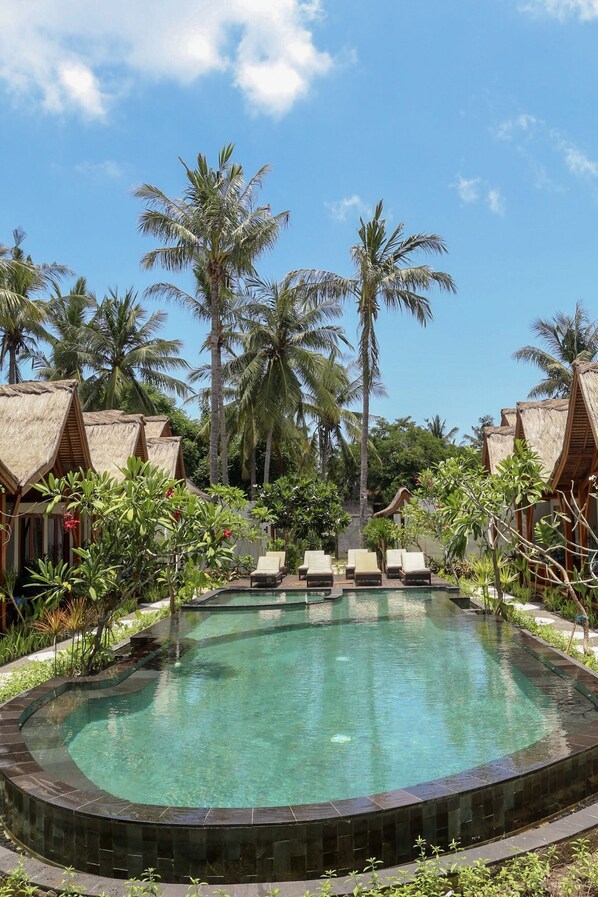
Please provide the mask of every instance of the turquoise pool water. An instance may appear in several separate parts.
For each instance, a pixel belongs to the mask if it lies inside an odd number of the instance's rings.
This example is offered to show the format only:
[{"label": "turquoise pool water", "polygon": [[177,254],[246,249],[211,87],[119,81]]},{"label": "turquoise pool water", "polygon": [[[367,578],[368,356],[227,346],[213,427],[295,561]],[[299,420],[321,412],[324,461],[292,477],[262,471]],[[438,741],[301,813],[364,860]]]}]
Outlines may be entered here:
[{"label": "turquoise pool water", "polygon": [[[60,765],[62,778],[68,780],[70,762],[93,783],[119,797],[150,805],[239,807],[316,803],[397,789],[467,769],[523,748],[550,734],[558,736],[561,710],[583,701],[570,684],[556,677],[537,662],[537,673],[530,679],[518,667],[529,669],[530,659],[512,629],[460,612],[443,592],[357,592],[336,600],[299,607],[223,613],[186,611],[174,636],[170,663],[138,671],[107,694],[69,693],[56,700],[46,717],[35,714],[27,725],[46,733],[37,750]],[[177,653],[176,634],[183,639]]]}]

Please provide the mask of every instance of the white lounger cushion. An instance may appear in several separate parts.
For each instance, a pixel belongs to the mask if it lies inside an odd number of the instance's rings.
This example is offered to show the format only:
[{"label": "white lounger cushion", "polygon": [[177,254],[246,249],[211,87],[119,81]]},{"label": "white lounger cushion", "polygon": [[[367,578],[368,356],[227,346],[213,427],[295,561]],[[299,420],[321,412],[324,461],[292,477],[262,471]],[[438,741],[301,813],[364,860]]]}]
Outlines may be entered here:
[{"label": "white lounger cushion", "polygon": [[387,549],[386,556],[386,562],[387,566],[396,567],[402,567],[403,561],[404,549]]},{"label": "white lounger cushion", "polygon": [[367,551],[365,551],[356,557],[355,572],[357,574],[375,572],[380,572],[378,565],[376,553]]},{"label": "white lounger cushion", "polygon": [[405,552],[403,554],[403,569],[404,573],[410,573],[424,571],[428,571],[425,561],[423,552]]},{"label": "white lounger cushion", "polygon": [[356,558],[362,555],[371,553],[366,549],[348,549],[348,556],[347,567],[355,566]]},{"label": "white lounger cushion", "polygon": [[280,570],[280,558],[276,556],[260,556],[257,562],[257,566],[253,574],[278,574]]},{"label": "white lounger cushion", "polygon": [[307,567],[311,566],[312,560],[318,557],[324,557],[324,550],[309,550],[304,552],[304,557],[302,567]]},{"label": "white lounger cushion", "polygon": [[322,554],[311,559],[309,567],[307,571],[308,575],[315,573],[325,572],[332,573],[332,569],[331,556]]}]

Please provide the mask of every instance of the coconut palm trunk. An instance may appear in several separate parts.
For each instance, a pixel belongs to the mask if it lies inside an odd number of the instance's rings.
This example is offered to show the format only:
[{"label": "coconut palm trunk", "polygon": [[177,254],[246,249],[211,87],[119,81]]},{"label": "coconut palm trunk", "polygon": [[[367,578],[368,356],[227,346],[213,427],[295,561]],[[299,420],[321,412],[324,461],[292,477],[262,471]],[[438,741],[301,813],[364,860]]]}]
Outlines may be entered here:
[{"label": "coconut palm trunk", "polygon": [[263,483],[265,485],[269,483],[272,447],[273,430],[269,429],[266,436]]},{"label": "coconut palm trunk", "polygon": [[363,384],[362,415],[360,458],[360,487],[359,491],[360,507],[360,544],[363,545],[363,530],[367,522],[368,506],[368,450],[369,428],[370,382],[370,370],[368,350],[368,342],[365,331],[368,324],[364,324],[364,333],[362,337],[361,361]]},{"label": "coconut palm trunk", "polygon": [[210,344],[211,360],[210,422],[209,459],[210,485],[217,484],[219,480],[219,466],[218,461],[220,409],[222,402],[222,389],[219,338],[219,284],[218,279],[215,275],[211,281],[210,300],[211,322]]}]

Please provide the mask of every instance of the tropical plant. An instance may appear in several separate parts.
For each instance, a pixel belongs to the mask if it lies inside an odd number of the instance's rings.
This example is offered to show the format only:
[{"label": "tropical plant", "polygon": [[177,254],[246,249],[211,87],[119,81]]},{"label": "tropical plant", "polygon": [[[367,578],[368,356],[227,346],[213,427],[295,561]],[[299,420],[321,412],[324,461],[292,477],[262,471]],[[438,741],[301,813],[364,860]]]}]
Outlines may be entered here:
[{"label": "tropical plant", "polygon": [[275,482],[262,487],[255,507],[252,512],[256,519],[273,524],[279,538],[283,539],[283,547],[296,543],[304,542],[308,548],[334,547],[337,535],[350,524],[350,516],[343,510],[336,486],[332,483],[308,477],[280,477]]},{"label": "tropical plant", "polygon": [[399,537],[399,527],[394,523],[392,519],[382,517],[380,518],[371,518],[367,523],[363,531],[363,535],[365,546],[370,550],[376,552],[380,561],[385,565],[386,561],[386,549],[396,547]]},{"label": "tropical plant", "polygon": [[478,451],[481,451],[484,439],[483,432],[485,427],[492,426],[494,425],[494,418],[490,415],[483,415],[478,420],[478,424],[472,426],[472,434],[464,434],[462,441]]},{"label": "tropical plant", "polygon": [[512,355],[516,360],[530,362],[538,366],[545,376],[529,393],[529,398],[550,397],[568,397],[571,387],[573,363],[592,361],[598,354],[598,320],[592,321],[582,303],[577,301],[573,316],[563,313],[558,313],[550,320],[538,318],[531,325],[533,331],[546,348],[540,348],[529,345],[519,349]]},{"label": "tropical plant", "polygon": [[68,293],[64,295],[56,285],[47,307],[46,323],[41,332],[42,340],[50,346],[50,354],[35,352],[32,356],[33,365],[41,379],[48,380],[74,379],[80,384],[84,382],[86,370],[90,363],[89,348],[90,333],[89,324],[91,313],[97,306],[94,296],[89,292],[85,278],[78,278]]},{"label": "tropical plant", "polygon": [[288,218],[288,212],[273,215],[268,205],[256,205],[255,199],[269,168],[265,166],[246,182],[242,166],[232,160],[234,146],[230,143],[220,151],[217,168],[212,168],[203,154],[198,155],[196,168],[191,168],[182,161],[187,184],[182,199],[170,199],[156,187],[146,184],[135,189],[135,195],[148,205],[140,217],[139,227],[142,233],[159,238],[166,244],[145,254],[141,262],[146,269],[160,265],[170,271],[191,267],[208,287],[210,312],[210,355],[211,373],[210,396],[210,481],[213,485],[219,481],[218,449],[222,398],[221,360],[219,346],[221,333],[220,322],[223,295],[237,277],[253,274],[255,261],[263,251],[273,246]]},{"label": "tropical plant", "polygon": [[326,415],[337,415],[338,409],[334,395],[327,386],[325,375],[328,370],[327,355],[336,350],[339,341],[346,342],[342,328],[329,322],[341,316],[341,309],[335,298],[314,302],[313,291],[302,282],[293,285],[288,275],[279,284],[255,277],[247,280],[250,296],[243,310],[242,331],[237,338],[241,345],[241,353],[224,366],[225,377],[237,385],[239,413],[251,409],[258,431],[265,436],[264,485],[269,482],[272,447],[274,438],[288,432],[296,420],[304,416],[304,393],[312,396]]},{"label": "tropical plant", "polygon": [[69,271],[66,267],[56,264],[35,264],[30,256],[26,257],[21,245],[27,235],[18,227],[13,232],[13,247],[0,246],[0,366],[8,362],[8,381],[12,384],[19,382],[21,378],[19,363],[21,357],[31,355],[35,350],[37,340],[43,336],[42,324],[47,316],[46,297],[53,285]]},{"label": "tropical plant", "polygon": [[189,392],[186,384],[170,375],[168,370],[185,370],[189,366],[179,355],[182,344],[180,340],[166,340],[157,335],[165,323],[166,315],[162,312],[155,312],[148,316],[133,290],[129,289],[122,297],[116,290],[111,290],[98,306],[97,310],[89,325],[89,345],[88,364],[91,374],[82,385],[82,395],[85,410],[94,410],[120,408],[126,402],[131,410],[154,413],[156,407],[147,385],[183,396]]},{"label": "tropical plant", "polygon": [[402,223],[388,234],[386,221],[383,217],[383,202],[379,201],[371,221],[360,219],[359,240],[350,250],[356,273],[352,280],[322,271],[296,272],[297,277],[336,295],[353,296],[356,300],[359,319],[359,361],[363,385],[360,466],[360,528],[362,532],[366,522],[368,509],[368,451],[370,400],[374,379],[379,375],[379,350],[375,327],[382,304],[391,309],[404,310],[415,317],[423,327],[432,317],[429,299],[425,294],[433,285],[450,292],[456,291],[454,282],[448,274],[434,270],[427,265],[413,266],[412,257],[420,252],[439,254],[447,252],[442,237],[432,234],[404,235]]},{"label": "tropical plant", "polygon": [[428,429],[434,437],[445,443],[449,443],[454,442],[455,437],[458,432],[459,427],[454,427],[447,431],[446,419],[442,420],[438,414],[430,419],[425,419],[425,422]]}]

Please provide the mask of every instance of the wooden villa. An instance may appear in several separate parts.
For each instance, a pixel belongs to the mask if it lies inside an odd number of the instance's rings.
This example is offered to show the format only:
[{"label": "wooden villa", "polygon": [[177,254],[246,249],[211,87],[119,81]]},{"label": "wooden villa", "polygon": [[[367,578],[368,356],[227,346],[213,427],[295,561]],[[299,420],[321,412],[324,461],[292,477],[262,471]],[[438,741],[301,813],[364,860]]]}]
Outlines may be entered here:
[{"label": "wooden villa", "polygon": [[4,527],[0,557],[0,577],[9,569],[20,577],[35,559],[46,556],[55,561],[72,559],[71,549],[80,535],[77,529],[65,534],[62,523],[63,511],[59,505],[50,516],[43,515],[44,505],[33,486],[50,473],[60,477],[73,470],[90,468],[91,462],[75,380],[48,382],[30,382],[0,387],[0,480],[5,490],[0,496],[0,511]]},{"label": "wooden villa", "polygon": [[[555,467],[552,478],[552,489],[563,496],[563,501],[572,496],[584,513],[590,528],[590,533],[585,525],[574,529],[569,523],[564,523],[566,540],[585,548],[598,548],[591,536],[591,531],[598,533],[598,510],[595,496],[598,471],[598,361],[573,364],[573,379],[568,405],[568,413],[562,452]],[[571,567],[575,562],[575,555],[568,551],[567,562]]]},{"label": "wooden villa", "polygon": [[155,438],[150,437],[146,439],[148,459],[153,465],[165,471],[167,475],[177,480],[186,480],[185,470],[182,452],[182,437],[166,436]]},{"label": "wooden villa", "polygon": [[168,417],[163,415],[158,415],[150,416],[144,415],[145,425],[145,430],[146,438],[151,438],[172,437],[173,435]]},{"label": "wooden villa", "polygon": [[500,426],[515,426],[517,417],[517,408],[502,408],[501,411],[501,422]]}]

